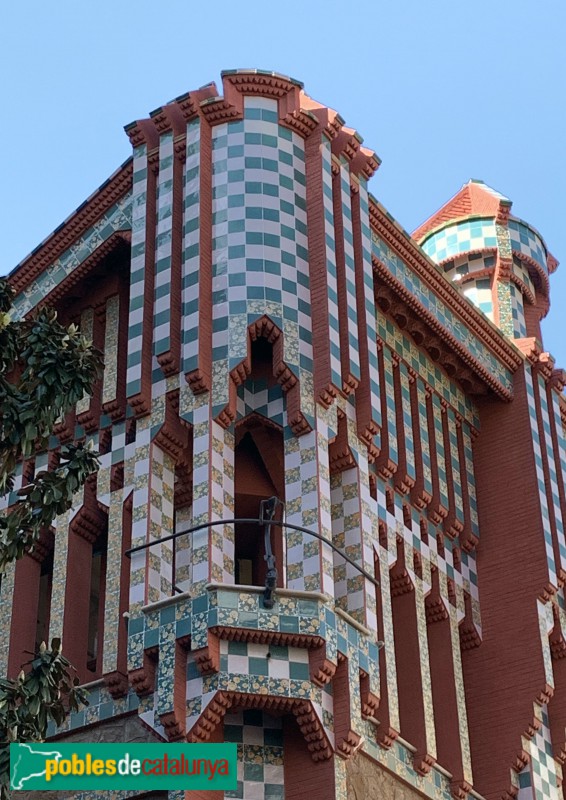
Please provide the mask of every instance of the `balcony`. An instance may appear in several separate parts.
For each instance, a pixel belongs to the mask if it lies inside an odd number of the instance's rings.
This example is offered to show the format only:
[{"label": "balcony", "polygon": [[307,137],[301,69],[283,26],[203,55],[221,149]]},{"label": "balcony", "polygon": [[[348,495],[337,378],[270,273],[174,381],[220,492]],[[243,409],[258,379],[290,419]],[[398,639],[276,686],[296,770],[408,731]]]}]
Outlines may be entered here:
[{"label": "balcony", "polygon": [[[294,715],[314,761],[327,760],[336,752],[346,757],[352,754],[377,724],[374,716],[379,700],[379,646],[374,633],[337,606],[333,598],[321,593],[277,587],[277,572],[271,550],[271,524],[284,525],[262,515],[254,522],[265,525],[267,574],[265,587],[210,583],[196,596],[184,591],[145,606],[129,619],[128,654],[130,680],[140,699],[139,714],[144,723],[168,740],[213,741],[227,713],[242,709],[260,709],[273,715]],[[366,580],[376,580],[357,567]],[[222,521],[197,527],[212,527]],[[340,552],[351,564],[354,560]],[[316,532],[306,531],[321,540]]]}]

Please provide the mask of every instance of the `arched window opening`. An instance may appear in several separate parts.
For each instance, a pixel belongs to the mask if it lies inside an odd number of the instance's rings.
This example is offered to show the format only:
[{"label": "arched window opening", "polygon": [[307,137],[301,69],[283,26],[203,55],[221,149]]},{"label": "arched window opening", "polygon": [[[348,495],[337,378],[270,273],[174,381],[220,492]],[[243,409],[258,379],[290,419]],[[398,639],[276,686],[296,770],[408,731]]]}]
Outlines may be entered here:
[{"label": "arched window opening", "polygon": [[[254,415],[236,428],[235,473],[235,518],[259,518],[260,502],[274,495],[284,501],[284,445],[282,430],[267,421],[263,422],[258,415]],[[235,540],[236,584],[264,586],[267,568],[264,557],[265,551],[263,528],[256,524],[237,524],[235,528]],[[271,537],[272,547],[276,560],[278,575],[277,586],[283,586],[283,544],[281,528],[273,527]]]},{"label": "arched window opening", "polygon": [[[193,432],[191,427],[188,434],[186,445],[177,457],[174,480],[173,527],[174,532],[179,534],[188,529],[192,523],[193,483]],[[179,538],[172,541],[172,557],[173,595],[189,590],[191,580],[192,558],[192,536],[179,536]]]},{"label": "arched window opening", "polygon": [[107,523],[93,544],[91,567],[87,649],[87,670],[98,677],[102,674],[102,659],[104,612],[104,605],[107,563],[108,529]]},{"label": "arched window opening", "polygon": [[38,600],[35,641],[35,653],[39,652],[39,648],[42,642],[47,642],[49,629],[51,600],[52,593],[54,560],[53,555],[52,547],[41,562],[39,582]]},{"label": "arched window opening", "polygon": [[260,337],[251,342],[251,358],[253,370],[252,376],[254,381],[266,380],[268,386],[275,385],[277,382],[273,373],[273,347],[266,338]]}]

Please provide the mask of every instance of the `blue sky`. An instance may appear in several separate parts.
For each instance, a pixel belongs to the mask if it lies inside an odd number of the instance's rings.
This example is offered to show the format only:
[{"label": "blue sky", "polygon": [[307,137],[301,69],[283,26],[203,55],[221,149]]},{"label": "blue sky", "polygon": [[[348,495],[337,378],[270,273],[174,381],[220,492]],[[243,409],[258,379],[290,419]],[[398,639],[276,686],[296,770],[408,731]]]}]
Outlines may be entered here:
[{"label": "blue sky", "polygon": [[339,111],[381,158],[382,166],[371,182],[371,190],[408,231],[414,229],[471,178],[480,178],[512,199],[514,213],[537,227],[562,265],[552,279],[552,307],[543,329],[545,345],[566,368],[566,339],[562,322],[566,307],[566,231],[563,200],[566,183],[564,131],[566,71],[564,39],[566,4],[563,0],[513,0],[462,2],[455,0],[406,0],[343,2],[328,0],[194,3],[189,0],[99,0],[95,3],[31,1],[4,5],[0,59],[2,179],[0,186],[0,274],[6,273],[58,225],[131,154],[123,126],[188,90],[220,78],[221,69],[252,67],[277,71],[302,80],[309,95]]}]

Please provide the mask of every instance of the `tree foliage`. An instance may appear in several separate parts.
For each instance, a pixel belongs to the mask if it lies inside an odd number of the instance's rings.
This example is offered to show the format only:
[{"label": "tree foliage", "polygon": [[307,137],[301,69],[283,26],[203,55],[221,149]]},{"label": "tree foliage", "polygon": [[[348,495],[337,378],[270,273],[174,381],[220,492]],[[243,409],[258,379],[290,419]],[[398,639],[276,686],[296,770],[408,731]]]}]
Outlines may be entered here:
[{"label": "tree foliage", "polygon": [[[58,323],[56,311],[42,308],[28,319],[13,321],[13,292],[6,280],[0,279],[0,498],[12,492],[17,463],[47,448],[49,437],[57,420],[68,412],[91,388],[102,372],[102,357],[73,324],[67,327]],[[9,767],[9,742],[40,741],[45,738],[49,720],[61,725],[70,710],[75,710],[86,700],[69,663],[61,653],[61,641],[54,639],[49,650],[44,644],[16,679],[0,679],[0,790],[2,798],[8,797]],[[0,515],[0,574],[11,563],[33,549],[43,530],[49,527],[55,517],[71,508],[75,494],[98,468],[98,458],[94,450],[83,443],[74,443],[62,448],[58,465],[36,474],[31,482],[17,492],[16,500],[7,515]]]},{"label": "tree foliage", "polygon": [[10,796],[9,787],[10,762],[9,757],[9,743],[18,742],[44,741],[49,720],[60,726],[70,711],[77,711],[86,701],[86,692],[80,688],[78,678],[71,676],[71,667],[69,661],[61,654],[61,641],[53,638],[50,651],[42,644],[38,655],[29,664],[30,669],[26,672],[23,668],[16,680],[0,679],[0,797],[4,800]]}]

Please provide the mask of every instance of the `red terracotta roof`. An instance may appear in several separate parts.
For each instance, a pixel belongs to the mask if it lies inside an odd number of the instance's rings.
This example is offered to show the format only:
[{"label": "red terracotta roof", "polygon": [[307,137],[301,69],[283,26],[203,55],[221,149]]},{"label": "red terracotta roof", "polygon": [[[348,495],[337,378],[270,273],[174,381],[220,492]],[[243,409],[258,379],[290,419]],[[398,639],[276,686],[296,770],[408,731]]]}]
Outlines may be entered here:
[{"label": "red terracotta roof", "polygon": [[497,217],[501,201],[510,207],[510,201],[502,195],[482,182],[472,180],[466,184],[443,206],[412,233],[414,240],[420,241],[433,229],[453,219],[474,215]]}]

